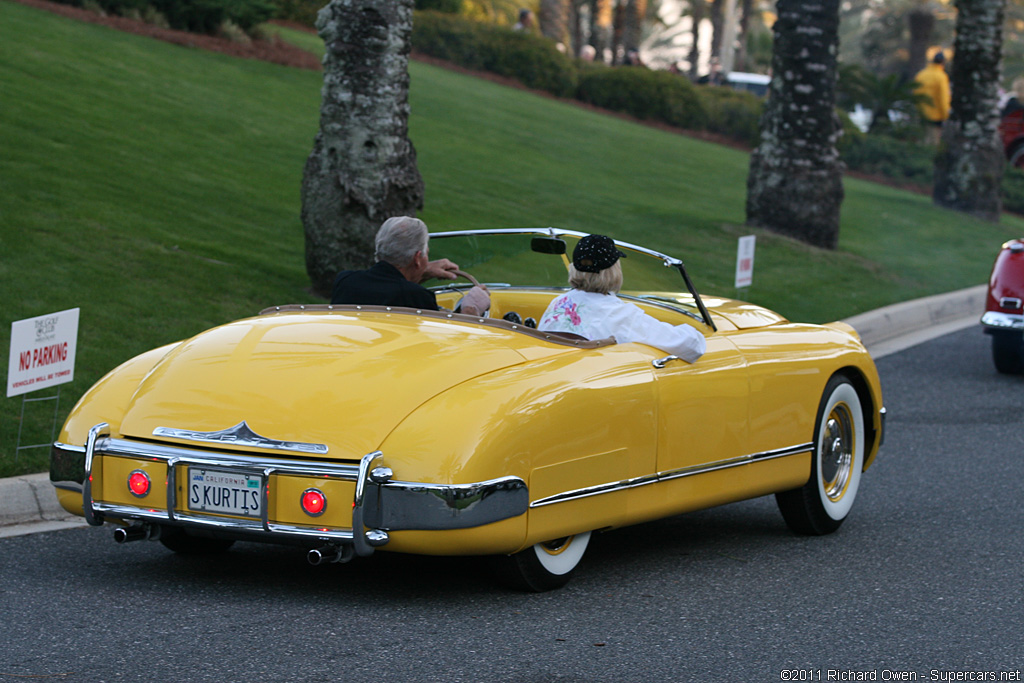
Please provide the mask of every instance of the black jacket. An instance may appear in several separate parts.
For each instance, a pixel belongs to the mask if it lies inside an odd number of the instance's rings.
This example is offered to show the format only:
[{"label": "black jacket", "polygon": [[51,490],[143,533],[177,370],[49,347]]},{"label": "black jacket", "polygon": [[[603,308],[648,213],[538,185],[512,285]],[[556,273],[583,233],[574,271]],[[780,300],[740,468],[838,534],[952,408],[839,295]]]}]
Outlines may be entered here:
[{"label": "black jacket", "polygon": [[371,269],[359,271],[343,271],[338,274],[333,284],[331,304],[373,305],[407,307],[425,310],[439,310],[434,293],[419,285],[408,281],[397,268],[386,262],[378,262]]}]

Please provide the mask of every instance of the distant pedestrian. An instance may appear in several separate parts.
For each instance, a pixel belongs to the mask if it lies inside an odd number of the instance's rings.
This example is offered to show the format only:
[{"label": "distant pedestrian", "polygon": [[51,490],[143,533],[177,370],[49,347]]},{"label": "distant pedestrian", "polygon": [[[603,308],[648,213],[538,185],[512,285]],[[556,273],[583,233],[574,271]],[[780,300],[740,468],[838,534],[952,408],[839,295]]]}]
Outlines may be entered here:
[{"label": "distant pedestrian", "polygon": [[1012,84],[1012,89],[1001,108],[1001,116],[1005,117],[1017,112],[1024,110],[1024,77],[1017,77]]},{"label": "distant pedestrian", "polygon": [[532,28],[534,23],[532,11],[526,8],[519,9],[518,22],[513,25],[513,31],[525,31],[529,32]]},{"label": "distant pedestrian", "polygon": [[915,76],[915,92],[924,96],[928,99],[918,104],[920,113],[928,129],[927,134],[928,144],[937,145],[941,137],[942,126],[949,117],[951,104],[951,94],[948,75],[945,70],[945,54],[940,50],[934,56],[931,62]]}]

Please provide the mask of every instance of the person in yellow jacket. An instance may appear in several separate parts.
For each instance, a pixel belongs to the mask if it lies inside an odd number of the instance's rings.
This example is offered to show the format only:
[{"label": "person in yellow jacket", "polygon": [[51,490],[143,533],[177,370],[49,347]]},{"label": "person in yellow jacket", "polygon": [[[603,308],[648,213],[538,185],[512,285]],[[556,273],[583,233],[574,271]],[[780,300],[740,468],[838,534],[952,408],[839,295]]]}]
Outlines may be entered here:
[{"label": "person in yellow jacket", "polygon": [[914,92],[926,96],[929,100],[920,102],[918,106],[922,117],[928,127],[928,141],[932,144],[938,144],[943,124],[949,117],[951,102],[951,95],[949,79],[944,67],[945,57],[943,51],[938,51],[928,65],[915,76],[916,87]]}]

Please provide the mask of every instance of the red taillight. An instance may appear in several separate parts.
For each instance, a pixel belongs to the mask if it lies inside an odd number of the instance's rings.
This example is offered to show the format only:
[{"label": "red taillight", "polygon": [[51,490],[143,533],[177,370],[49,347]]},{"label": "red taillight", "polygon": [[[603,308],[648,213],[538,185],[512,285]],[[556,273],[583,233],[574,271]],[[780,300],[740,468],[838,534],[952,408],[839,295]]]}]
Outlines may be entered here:
[{"label": "red taillight", "polygon": [[301,506],[306,513],[311,516],[319,516],[325,511],[326,505],[326,498],[320,490],[312,488],[303,492],[301,496]]},{"label": "red taillight", "polygon": [[151,483],[150,479],[146,473],[140,470],[135,470],[128,476],[128,486],[131,493],[137,497],[144,497],[149,494]]}]

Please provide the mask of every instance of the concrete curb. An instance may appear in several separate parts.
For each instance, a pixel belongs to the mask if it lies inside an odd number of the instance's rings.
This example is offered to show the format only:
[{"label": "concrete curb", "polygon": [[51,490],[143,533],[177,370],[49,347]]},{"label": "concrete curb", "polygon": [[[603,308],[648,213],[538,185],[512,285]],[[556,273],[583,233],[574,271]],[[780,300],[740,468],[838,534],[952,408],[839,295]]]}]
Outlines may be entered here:
[{"label": "concrete curb", "polygon": [[856,329],[872,356],[877,359],[946,334],[980,323],[980,318],[985,309],[987,285],[979,285],[973,287],[896,304],[851,317],[845,321]]},{"label": "concrete curb", "polygon": [[[856,329],[873,357],[879,358],[940,336],[978,324],[985,305],[986,285],[979,285],[971,288],[896,304],[852,317],[845,321]],[[0,479],[0,537],[19,535],[86,524],[82,518],[69,514],[60,507],[47,472],[4,479]]]},{"label": "concrete curb", "polygon": [[48,473],[36,474],[0,479],[0,537],[10,536],[85,524],[84,519],[67,513],[58,503],[55,490],[50,482]]}]

